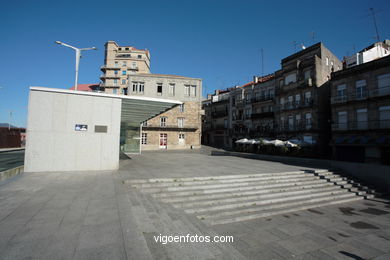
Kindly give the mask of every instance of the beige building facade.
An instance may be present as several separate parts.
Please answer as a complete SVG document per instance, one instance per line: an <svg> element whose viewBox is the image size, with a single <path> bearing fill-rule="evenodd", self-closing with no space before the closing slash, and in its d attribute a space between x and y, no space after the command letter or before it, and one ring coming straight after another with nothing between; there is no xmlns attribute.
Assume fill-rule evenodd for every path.
<svg viewBox="0 0 390 260"><path fill-rule="evenodd" d="M201 133L201 119L202 111L201 107L202 83L202 79L174 75L156 74L151 73L150 68L150 54L148 50L140 50L130 46L121 46L110 40L106 45L105 63L102 67L103 74L101 78L102 82L100 86L108 93L123 95L172 100L181 101L182 105L175 107L144 122L142 126L121 126L124 128L128 127L129 134L124 137L126 139L132 138L138 140L142 150L173 149L192 149L200 147Z"/></svg>

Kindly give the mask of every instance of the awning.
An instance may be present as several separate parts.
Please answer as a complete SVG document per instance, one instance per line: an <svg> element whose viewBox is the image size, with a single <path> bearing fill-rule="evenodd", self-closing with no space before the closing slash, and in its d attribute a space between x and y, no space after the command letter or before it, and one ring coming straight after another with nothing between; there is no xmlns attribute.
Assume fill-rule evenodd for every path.
<svg viewBox="0 0 390 260"><path fill-rule="evenodd" d="M168 110L177 105L182 104L182 102L173 100L160 99L135 96L119 96L122 98L121 121L125 122L130 124L139 125L143 122L148 120Z"/></svg>

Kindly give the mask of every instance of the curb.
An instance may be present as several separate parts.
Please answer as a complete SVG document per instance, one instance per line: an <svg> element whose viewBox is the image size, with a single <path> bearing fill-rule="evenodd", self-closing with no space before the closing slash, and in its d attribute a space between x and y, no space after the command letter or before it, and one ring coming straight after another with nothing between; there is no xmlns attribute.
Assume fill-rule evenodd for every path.
<svg viewBox="0 0 390 260"><path fill-rule="evenodd" d="M0 172L0 181L2 181L12 177L23 173L24 171L24 165L23 165L10 169Z"/></svg>

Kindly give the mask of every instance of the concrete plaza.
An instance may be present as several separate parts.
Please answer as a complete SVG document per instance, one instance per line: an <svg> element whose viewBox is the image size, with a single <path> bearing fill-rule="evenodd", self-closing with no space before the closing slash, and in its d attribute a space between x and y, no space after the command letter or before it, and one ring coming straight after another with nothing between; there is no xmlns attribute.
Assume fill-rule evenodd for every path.
<svg viewBox="0 0 390 260"><path fill-rule="evenodd" d="M228 156L209 148L204 148L199 151L179 151L147 152L122 161L119 171L26 173L4 182L0 183L0 259L167 259L390 259L390 204L384 199L373 199L301 211L248 221L211 226L204 223L191 214L186 213L135 189L122 182L129 179L214 176L295 171L310 168L310 165L293 165ZM156 243L153 236L164 235L228 235L234 237L234 243Z"/></svg>

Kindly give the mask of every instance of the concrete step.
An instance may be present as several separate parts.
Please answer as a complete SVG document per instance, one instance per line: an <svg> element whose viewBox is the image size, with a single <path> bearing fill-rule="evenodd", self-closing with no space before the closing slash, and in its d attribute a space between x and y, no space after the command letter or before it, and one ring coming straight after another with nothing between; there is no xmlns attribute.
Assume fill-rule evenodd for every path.
<svg viewBox="0 0 390 260"><path fill-rule="evenodd" d="M306 184L303 186L294 186L296 185L277 187L273 188L261 189L257 189L246 191L239 190L237 191L229 190L225 192L219 193L214 193L195 195L194 196L192 192L188 195L184 195L174 196L176 194L172 194L172 196L166 197L161 198L162 201L168 203L181 203L179 202L186 203L196 201L200 201L212 199L225 198L233 197L246 196L260 194L265 194L277 192L282 192L299 191L307 189L331 187L335 187L342 188L331 183L325 182L316 182L312 184ZM156 197L154 193L152 196Z"/></svg>
<svg viewBox="0 0 390 260"><path fill-rule="evenodd" d="M347 194L344 196L320 198L313 199L309 201L299 201L295 203L291 202L286 204L281 204L278 208L276 204L271 210L264 208L260 209L256 211L255 210L244 212L239 213L235 212L230 212L235 214L222 216L204 215L197 216L198 218L211 225L225 224L256 219L265 217L269 217L275 215L285 214L298 211L303 210L319 207L327 206L337 204L350 202L357 201L364 198Z"/></svg>
<svg viewBox="0 0 390 260"><path fill-rule="evenodd" d="M301 173L282 175L268 175L264 176L261 174L258 175L258 177L242 178L218 179L199 180L185 181L162 182L142 183L129 184L133 187L141 188L158 187L175 187L182 186L203 185L213 184L230 183L247 182L260 181L266 181L286 179L290 179L312 177L316 177L312 174L309 174L301 172Z"/></svg>
<svg viewBox="0 0 390 260"><path fill-rule="evenodd" d="M211 199L191 202L185 201L187 202L179 202L173 203L173 207L187 209L195 207L214 206L220 206L226 204L238 203L243 202L249 202L250 204L254 201L262 201L271 200L289 197L291 196L316 194L322 192L330 192L334 191L335 193L340 192L345 192L340 187L334 186L311 188L313 189L302 189L294 191L279 191L270 193L253 195L230 196L226 198Z"/></svg>
<svg viewBox="0 0 390 260"><path fill-rule="evenodd" d="M252 178L260 176L258 175L265 176L269 176L286 175L290 174L294 175L297 174L301 174L304 172L302 171L292 171L290 172L284 172L270 173L252 174L230 175L217 176L197 177L174 178L163 178L141 179L133 179L125 180L124 183L129 184L153 183L166 182L175 182L192 181L213 180L233 179L242 178Z"/></svg>
<svg viewBox="0 0 390 260"><path fill-rule="evenodd" d="M201 190L216 189L220 188L237 187L254 186L252 185L263 186L268 186L273 184L290 183L297 183L302 181L315 180L321 181L315 176L304 176L299 178L287 179L280 179L266 180L252 181L233 183L208 184L198 185L195 182L194 185L189 186L185 186L161 187L139 188L142 191L148 193L155 193L169 191L180 191Z"/></svg>
<svg viewBox="0 0 390 260"><path fill-rule="evenodd" d="M339 195L344 195L346 194L352 196L356 196L356 195L347 191L348 190L340 189L338 190L326 191L307 194L296 195L287 197L282 197L260 200L255 200L226 204L206 207L200 208L193 208L185 209L185 213L202 213L207 212L233 210L241 208L254 207L259 206L263 207L263 206L267 205L272 207L274 204L283 203L287 203L290 201L300 200L304 202L305 201L309 201L318 197L333 197Z"/></svg>
<svg viewBox="0 0 390 260"><path fill-rule="evenodd" d="M279 189L293 187L301 187L306 185L321 184L319 183L326 184L330 184L330 183L320 179L316 179L312 180L309 180L297 182L277 183L265 185L259 185L256 183L252 183L249 185L244 186L228 187L222 187L210 189L203 189L184 191L164 191L156 192L151 196L158 198L169 198L181 196L187 196L206 195L220 193L238 192L245 191L266 190L275 189Z"/></svg>

